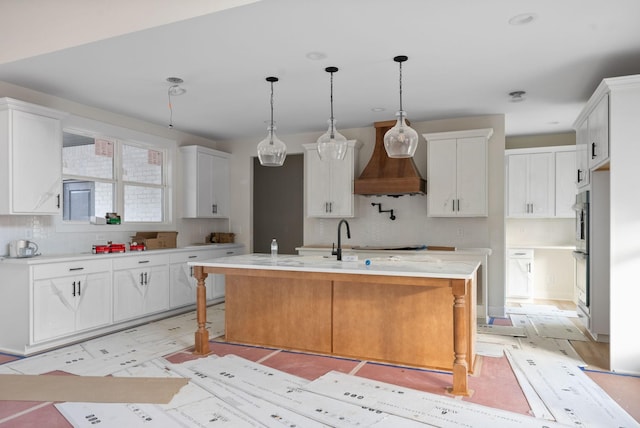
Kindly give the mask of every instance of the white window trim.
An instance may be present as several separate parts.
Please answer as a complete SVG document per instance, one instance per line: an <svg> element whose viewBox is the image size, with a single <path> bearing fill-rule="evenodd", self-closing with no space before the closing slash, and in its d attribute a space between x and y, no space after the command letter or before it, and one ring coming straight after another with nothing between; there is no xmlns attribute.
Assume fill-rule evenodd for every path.
<svg viewBox="0 0 640 428"><path fill-rule="evenodd" d="M87 232L98 233L148 231L169 231L176 230L176 217L175 213L176 201L176 192L173 185L176 183L177 141L81 117L77 116L69 116L63 120L63 132L69 132L94 137L112 139L120 144L124 143L154 150L159 150L163 152L163 176L165 191L163 222L130 222L117 225L96 225L83 222L77 222L63 221L62 215L54 216L56 232ZM122 167L114 159L116 170ZM114 171L115 175L114 180L118 177L119 171ZM118 192L118 198L122 198L121 192ZM120 187L122 182L117 182Z"/></svg>

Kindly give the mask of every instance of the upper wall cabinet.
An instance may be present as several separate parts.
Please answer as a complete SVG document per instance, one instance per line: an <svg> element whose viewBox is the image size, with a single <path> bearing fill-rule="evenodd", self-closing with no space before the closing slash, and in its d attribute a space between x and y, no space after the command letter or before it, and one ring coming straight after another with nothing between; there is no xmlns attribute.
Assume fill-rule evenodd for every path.
<svg viewBox="0 0 640 428"><path fill-rule="evenodd" d="M507 217L514 218L545 218L562 217L573 218L575 214L571 207L575 203L576 183L576 163L575 146L559 146L552 147L505 150L506 186L506 197Z"/></svg>
<svg viewBox="0 0 640 428"><path fill-rule="evenodd" d="M361 143L351 139L348 143L348 147L344 160L321 160L318 154L316 144L307 144L303 145L305 149L305 170L307 217L331 218L340 217L351 217L355 216L354 203L353 184L354 180L356 155Z"/></svg>
<svg viewBox="0 0 640 428"><path fill-rule="evenodd" d="M0 98L0 180L3 184L0 188L0 214L31 214L44 215L60 213L62 181L62 131L61 120L66 114L58 111L9 98Z"/></svg>
<svg viewBox="0 0 640 428"><path fill-rule="evenodd" d="M428 217L486 217L488 213L488 190L487 162L488 141L493 133L493 128L462 131L422 134L427 142L427 191Z"/></svg>
<svg viewBox="0 0 640 428"><path fill-rule="evenodd" d="M229 218L229 154L200 146L185 146L180 148L182 160L183 194L183 218Z"/></svg>

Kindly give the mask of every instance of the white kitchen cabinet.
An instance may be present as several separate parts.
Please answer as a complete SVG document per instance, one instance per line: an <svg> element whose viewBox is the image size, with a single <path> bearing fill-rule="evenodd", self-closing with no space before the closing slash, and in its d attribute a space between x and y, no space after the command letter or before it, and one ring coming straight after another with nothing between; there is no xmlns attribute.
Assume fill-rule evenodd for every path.
<svg viewBox="0 0 640 428"><path fill-rule="evenodd" d="M114 322L135 318L169 309L170 299L170 277L169 272L170 254L158 255L148 254L143 256L132 256L125 258L115 259L113 263L113 304Z"/></svg>
<svg viewBox="0 0 640 428"><path fill-rule="evenodd" d="M343 160L321 160L318 154L316 144L307 144L303 145L306 151L304 159L305 163L305 173L307 212L308 217L330 218L341 217L355 217L353 186L357 153L362 144L352 139L348 144L347 151Z"/></svg>
<svg viewBox="0 0 640 428"><path fill-rule="evenodd" d="M558 146L505 150L506 197L507 217L514 218L575 218L575 213L572 208L575 202L577 167L576 146Z"/></svg>
<svg viewBox="0 0 640 428"><path fill-rule="evenodd" d="M229 218L229 154L200 146L185 146L180 148L182 161L183 193L183 218Z"/></svg>
<svg viewBox="0 0 640 428"><path fill-rule="evenodd" d="M511 298L533 298L533 265L534 257L532 249L508 249L507 258L507 276L506 297Z"/></svg>
<svg viewBox="0 0 640 428"><path fill-rule="evenodd" d="M554 209L555 217L560 218L575 218L575 212L573 208L575 201L575 196L577 191L576 180L576 155L574 147L570 146L567 151L557 151L554 153L555 165L555 198Z"/></svg>
<svg viewBox="0 0 640 428"><path fill-rule="evenodd" d="M507 154L507 217L553 217L555 173L553 152L539 153Z"/></svg>
<svg viewBox="0 0 640 428"><path fill-rule="evenodd" d="M586 119L576 128L576 183L578 188L582 188L588 185L590 182L589 153L589 136L588 119Z"/></svg>
<svg viewBox="0 0 640 428"><path fill-rule="evenodd" d="M111 262L101 260L69 263L59 263L34 267L33 274L33 342L40 342L66 335L107 325L111 323Z"/></svg>
<svg viewBox="0 0 640 428"><path fill-rule="evenodd" d="M588 133L589 137L588 144L588 163L590 169L596 169L608 161L609 157L609 97L606 93L595 105L588 118Z"/></svg>
<svg viewBox="0 0 640 428"><path fill-rule="evenodd" d="M0 188L0 214L32 214L41 215L58 214L60 211L62 183L62 134L61 119L65 114L58 111L8 98L0 98L0 180L3 184Z"/></svg>
<svg viewBox="0 0 640 428"><path fill-rule="evenodd" d="M488 215L488 190L487 161L488 141L493 132L492 128L475 130L422 134L428 143L427 150L427 193L428 217L483 217Z"/></svg>

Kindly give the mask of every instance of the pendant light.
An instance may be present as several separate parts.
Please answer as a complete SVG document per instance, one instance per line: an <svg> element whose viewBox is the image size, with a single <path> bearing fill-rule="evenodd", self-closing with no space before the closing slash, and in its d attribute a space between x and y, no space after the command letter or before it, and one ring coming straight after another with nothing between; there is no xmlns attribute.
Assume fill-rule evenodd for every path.
<svg viewBox="0 0 640 428"><path fill-rule="evenodd" d="M317 150L321 160L343 160L347 150L347 138L335 130L335 120L333 110L333 73L338 71L338 67L328 67L324 70L330 74L330 118L328 121L328 130L317 139Z"/></svg>
<svg viewBox="0 0 640 428"><path fill-rule="evenodd" d="M395 56L394 61L399 63L399 81L400 109L396 114L397 120L396 124L384 134L384 144L387 154L391 158L404 158L413 157L418 144L418 135L416 131L407 125L406 120L406 113L403 109L402 104L402 63L408 60L408 56Z"/></svg>
<svg viewBox="0 0 640 428"><path fill-rule="evenodd" d="M266 166L271 166L275 167L282 166L286 157L286 144L278 138L275 132L276 128L274 124L273 115L273 83L279 80L277 77L267 77L266 81L270 82L271 87L270 106L271 115L270 122L268 129L268 133L265 139L260 142L257 147L258 157L261 165Z"/></svg>

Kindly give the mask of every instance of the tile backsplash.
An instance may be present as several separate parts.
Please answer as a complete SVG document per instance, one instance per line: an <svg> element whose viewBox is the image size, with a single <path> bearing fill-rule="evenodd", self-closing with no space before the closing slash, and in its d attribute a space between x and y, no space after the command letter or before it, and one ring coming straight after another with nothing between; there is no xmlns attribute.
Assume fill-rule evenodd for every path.
<svg viewBox="0 0 640 428"><path fill-rule="evenodd" d="M95 232L61 232L57 230L56 225L57 219L53 216L11 216L5 215L0 217L0 256L8 255L8 246L10 241L20 239L27 239L36 243L41 254L52 255L90 253L93 245L111 241L115 243L128 243L136 231L110 231L108 226L96 226ZM206 235L215 231L226 232L228 228L228 221L219 219L215 220L205 219L178 219L174 230L178 230L178 247L184 246L194 243L204 243Z"/></svg>

